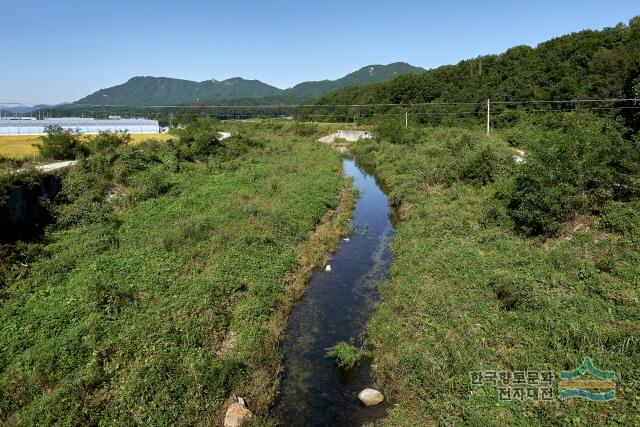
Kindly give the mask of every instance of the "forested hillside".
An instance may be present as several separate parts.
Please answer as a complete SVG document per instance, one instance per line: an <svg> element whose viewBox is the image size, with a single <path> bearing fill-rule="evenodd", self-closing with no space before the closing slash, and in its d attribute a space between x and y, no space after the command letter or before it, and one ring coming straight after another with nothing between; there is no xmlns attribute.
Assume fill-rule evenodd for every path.
<svg viewBox="0 0 640 427"><path fill-rule="evenodd" d="M422 68L413 66L403 62L398 62L386 65L369 65L336 80L328 80L304 82L283 91L282 97L293 100L304 100L325 95L331 92L342 88L386 81L401 76L426 71Z"/></svg>
<svg viewBox="0 0 640 427"><path fill-rule="evenodd" d="M515 104L520 101L537 101L606 98L635 98L640 96L640 16L630 20L628 25L622 24L599 31L587 30L559 37L540 44L536 47L516 46L499 55L490 55L462 61L455 65L447 65L418 74L402 76L387 82L343 89L316 100L313 104L349 104L471 102L475 105L434 105L429 108L409 110L418 113L421 121L432 123L450 119L449 115L429 113L458 112L484 114L486 100L513 102L509 104L495 105L495 112L514 109L545 110L577 108L609 108L628 104L591 104L561 103ZM335 117L385 112L399 109L395 107L346 108L336 112L335 108L318 107L302 110L309 115L335 113ZM496 114L496 120L507 119Z"/></svg>
<svg viewBox="0 0 640 427"><path fill-rule="evenodd" d="M200 82L164 77L137 76L123 84L100 90L64 108L69 112L84 106L99 106L104 105L128 107L135 106L164 105L189 105L213 103L217 104L234 101L242 100L241 104L290 103L324 95L341 88L385 81L398 76L424 71L424 69L401 62L384 65L369 65L336 80L308 81L283 90L257 80L248 80L238 77L221 81L211 80Z"/></svg>
<svg viewBox="0 0 640 427"><path fill-rule="evenodd" d="M210 80L199 82L170 78L141 76L131 79L123 84L98 91L93 94L79 100L74 104L87 105L110 105L127 106L150 105L180 105L200 101L217 101L240 98L270 96L278 93L282 90L256 80L248 80L240 78L233 78L222 81Z"/></svg>

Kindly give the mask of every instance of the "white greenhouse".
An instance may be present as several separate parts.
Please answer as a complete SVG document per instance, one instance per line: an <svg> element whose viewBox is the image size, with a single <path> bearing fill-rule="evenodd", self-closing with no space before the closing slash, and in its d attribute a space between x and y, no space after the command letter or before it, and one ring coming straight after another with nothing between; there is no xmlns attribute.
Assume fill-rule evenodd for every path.
<svg viewBox="0 0 640 427"><path fill-rule="evenodd" d="M52 118L39 120L27 118L19 119L4 119L0 120L0 135L44 135L46 126L58 125L65 129L77 130L83 134L96 134L102 131L118 132L126 131L132 134L149 133L159 133L160 129L158 121L145 119L123 119L117 118L105 120L98 120L90 118Z"/></svg>

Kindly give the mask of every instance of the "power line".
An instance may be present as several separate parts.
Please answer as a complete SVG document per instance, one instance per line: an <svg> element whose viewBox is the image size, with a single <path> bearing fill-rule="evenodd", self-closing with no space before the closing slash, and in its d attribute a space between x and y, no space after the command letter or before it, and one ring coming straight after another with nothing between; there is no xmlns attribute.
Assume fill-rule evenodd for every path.
<svg viewBox="0 0 640 427"><path fill-rule="evenodd" d="M152 108L156 109L171 108L191 108L195 109L212 108L305 108L328 107L343 107L347 108L364 107L391 107L395 106L404 107L431 106L454 105L475 105L482 106L486 105L486 101L432 101L434 102L412 103L376 103L354 104L293 104L237 105L233 104L227 105L220 104L206 105L200 105L196 104L188 105L124 105L102 104L72 104L54 107L46 109L56 108L67 109L90 107L95 108ZM533 104L581 103L614 102L639 102L640 99L634 98L610 98L608 99L576 99L554 100L513 100L491 101L491 104L498 104L502 105L509 104L516 105Z"/></svg>

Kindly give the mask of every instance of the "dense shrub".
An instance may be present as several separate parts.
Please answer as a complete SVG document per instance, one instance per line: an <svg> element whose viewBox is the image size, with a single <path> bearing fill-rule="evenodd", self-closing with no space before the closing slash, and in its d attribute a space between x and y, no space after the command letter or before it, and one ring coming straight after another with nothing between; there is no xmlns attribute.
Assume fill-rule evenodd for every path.
<svg viewBox="0 0 640 427"><path fill-rule="evenodd" d="M114 220L113 212L110 206L106 203L94 192L90 192L79 197L71 203L59 206L57 209L57 216L56 225L61 228L109 222Z"/></svg>
<svg viewBox="0 0 640 427"><path fill-rule="evenodd" d="M111 184L112 175L110 157L95 155L82 160L66 174L63 180L62 190L58 196L58 203L55 208L57 216L56 226L62 228L78 225L84 225L109 221L113 218L110 206L105 202L104 195Z"/></svg>
<svg viewBox="0 0 640 427"><path fill-rule="evenodd" d="M399 119L386 118L380 120L377 124L375 134L379 137L393 144L407 144L418 143L420 139L419 135L415 133L412 129L406 128L404 123L401 123Z"/></svg>
<svg viewBox="0 0 640 427"><path fill-rule="evenodd" d="M563 221L580 212L598 212L609 200L628 200L640 194L638 144L624 137L624 129L614 122L588 115L570 114L545 118L537 124L536 131L527 133L534 140L528 142L527 163L520 166L512 181L512 189L507 202L509 211L519 231L529 234L552 234L558 231Z"/></svg>
<svg viewBox="0 0 640 427"><path fill-rule="evenodd" d="M242 156L253 149L259 149L264 147L266 143L263 139L257 138L255 136L244 133L241 133L225 141L224 140L223 149L217 155L223 159L230 159Z"/></svg>
<svg viewBox="0 0 640 427"><path fill-rule="evenodd" d="M423 127L407 129L385 120L376 129L376 140L362 140L352 149L365 161L378 167L384 167L389 161L407 153L410 159L402 165L402 169L416 169L427 185L451 185L459 181L482 186L494 181L499 177L508 174L515 166L512 151L497 139L475 132L459 128L431 128ZM380 158L377 153L385 151L385 155ZM389 148L385 147L385 143L390 143Z"/></svg>
<svg viewBox="0 0 640 427"><path fill-rule="evenodd" d="M173 185L170 180L169 174L161 164L152 168L150 168L136 175L132 181L132 190L128 195L130 203L135 204L149 199L158 197L168 192Z"/></svg>
<svg viewBox="0 0 640 427"><path fill-rule="evenodd" d="M304 137L308 137L312 136L318 132L318 125L311 123L299 122L295 122L292 126L292 130L294 134L300 136Z"/></svg>
<svg viewBox="0 0 640 427"><path fill-rule="evenodd" d="M154 165L161 163L161 160L158 155L157 151L153 150L144 149L144 147L136 147L124 150L120 150L117 157L113 162L112 169L115 180L126 183L134 176L139 173Z"/></svg>
<svg viewBox="0 0 640 427"><path fill-rule="evenodd" d="M88 144L89 149L93 152L109 151L113 151L120 147L131 143L132 139L131 135L126 132L108 132L101 132L90 140Z"/></svg>
<svg viewBox="0 0 640 427"><path fill-rule="evenodd" d="M464 156L460 171L460 178L465 182L477 185L485 185L494 181L497 177L505 174L513 168L514 162L511 154L506 151L503 146L496 144L495 141L484 141L474 145Z"/></svg>
<svg viewBox="0 0 640 427"><path fill-rule="evenodd" d="M604 208L600 223L600 228L619 233L633 240L640 240L640 201L635 201L630 203L616 202L611 202Z"/></svg>
<svg viewBox="0 0 640 427"><path fill-rule="evenodd" d="M214 154L222 145L218 137L219 123L211 120L199 120L188 125L183 129L178 132L181 144L182 155L186 158L191 159L197 159Z"/></svg>
<svg viewBox="0 0 640 427"><path fill-rule="evenodd" d="M88 148L82 143L80 133L76 130L64 129L60 126L56 125L52 125L45 128L46 135L40 138L41 142L38 144L34 144L42 158L49 159L66 160L75 159L84 156L88 153Z"/></svg>

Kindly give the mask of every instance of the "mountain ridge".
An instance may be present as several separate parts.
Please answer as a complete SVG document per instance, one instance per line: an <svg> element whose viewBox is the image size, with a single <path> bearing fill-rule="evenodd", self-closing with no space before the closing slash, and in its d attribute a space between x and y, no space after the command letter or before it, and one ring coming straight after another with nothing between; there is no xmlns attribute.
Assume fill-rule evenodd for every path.
<svg viewBox="0 0 640 427"><path fill-rule="evenodd" d="M285 89L281 89L256 79L251 80L240 77L233 77L220 81L213 79L200 82L170 77L134 76L124 83L97 91L71 104L74 105L101 105L124 106L151 105L182 105L201 102L219 102L240 99L245 100L272 97L288 100L300 101L324 95L341 88L385 81L403 75L425 71L422 67L416 67L404 62L395 62L386 65L378 64L368 65L335 80L306 81Z"/></svg>

